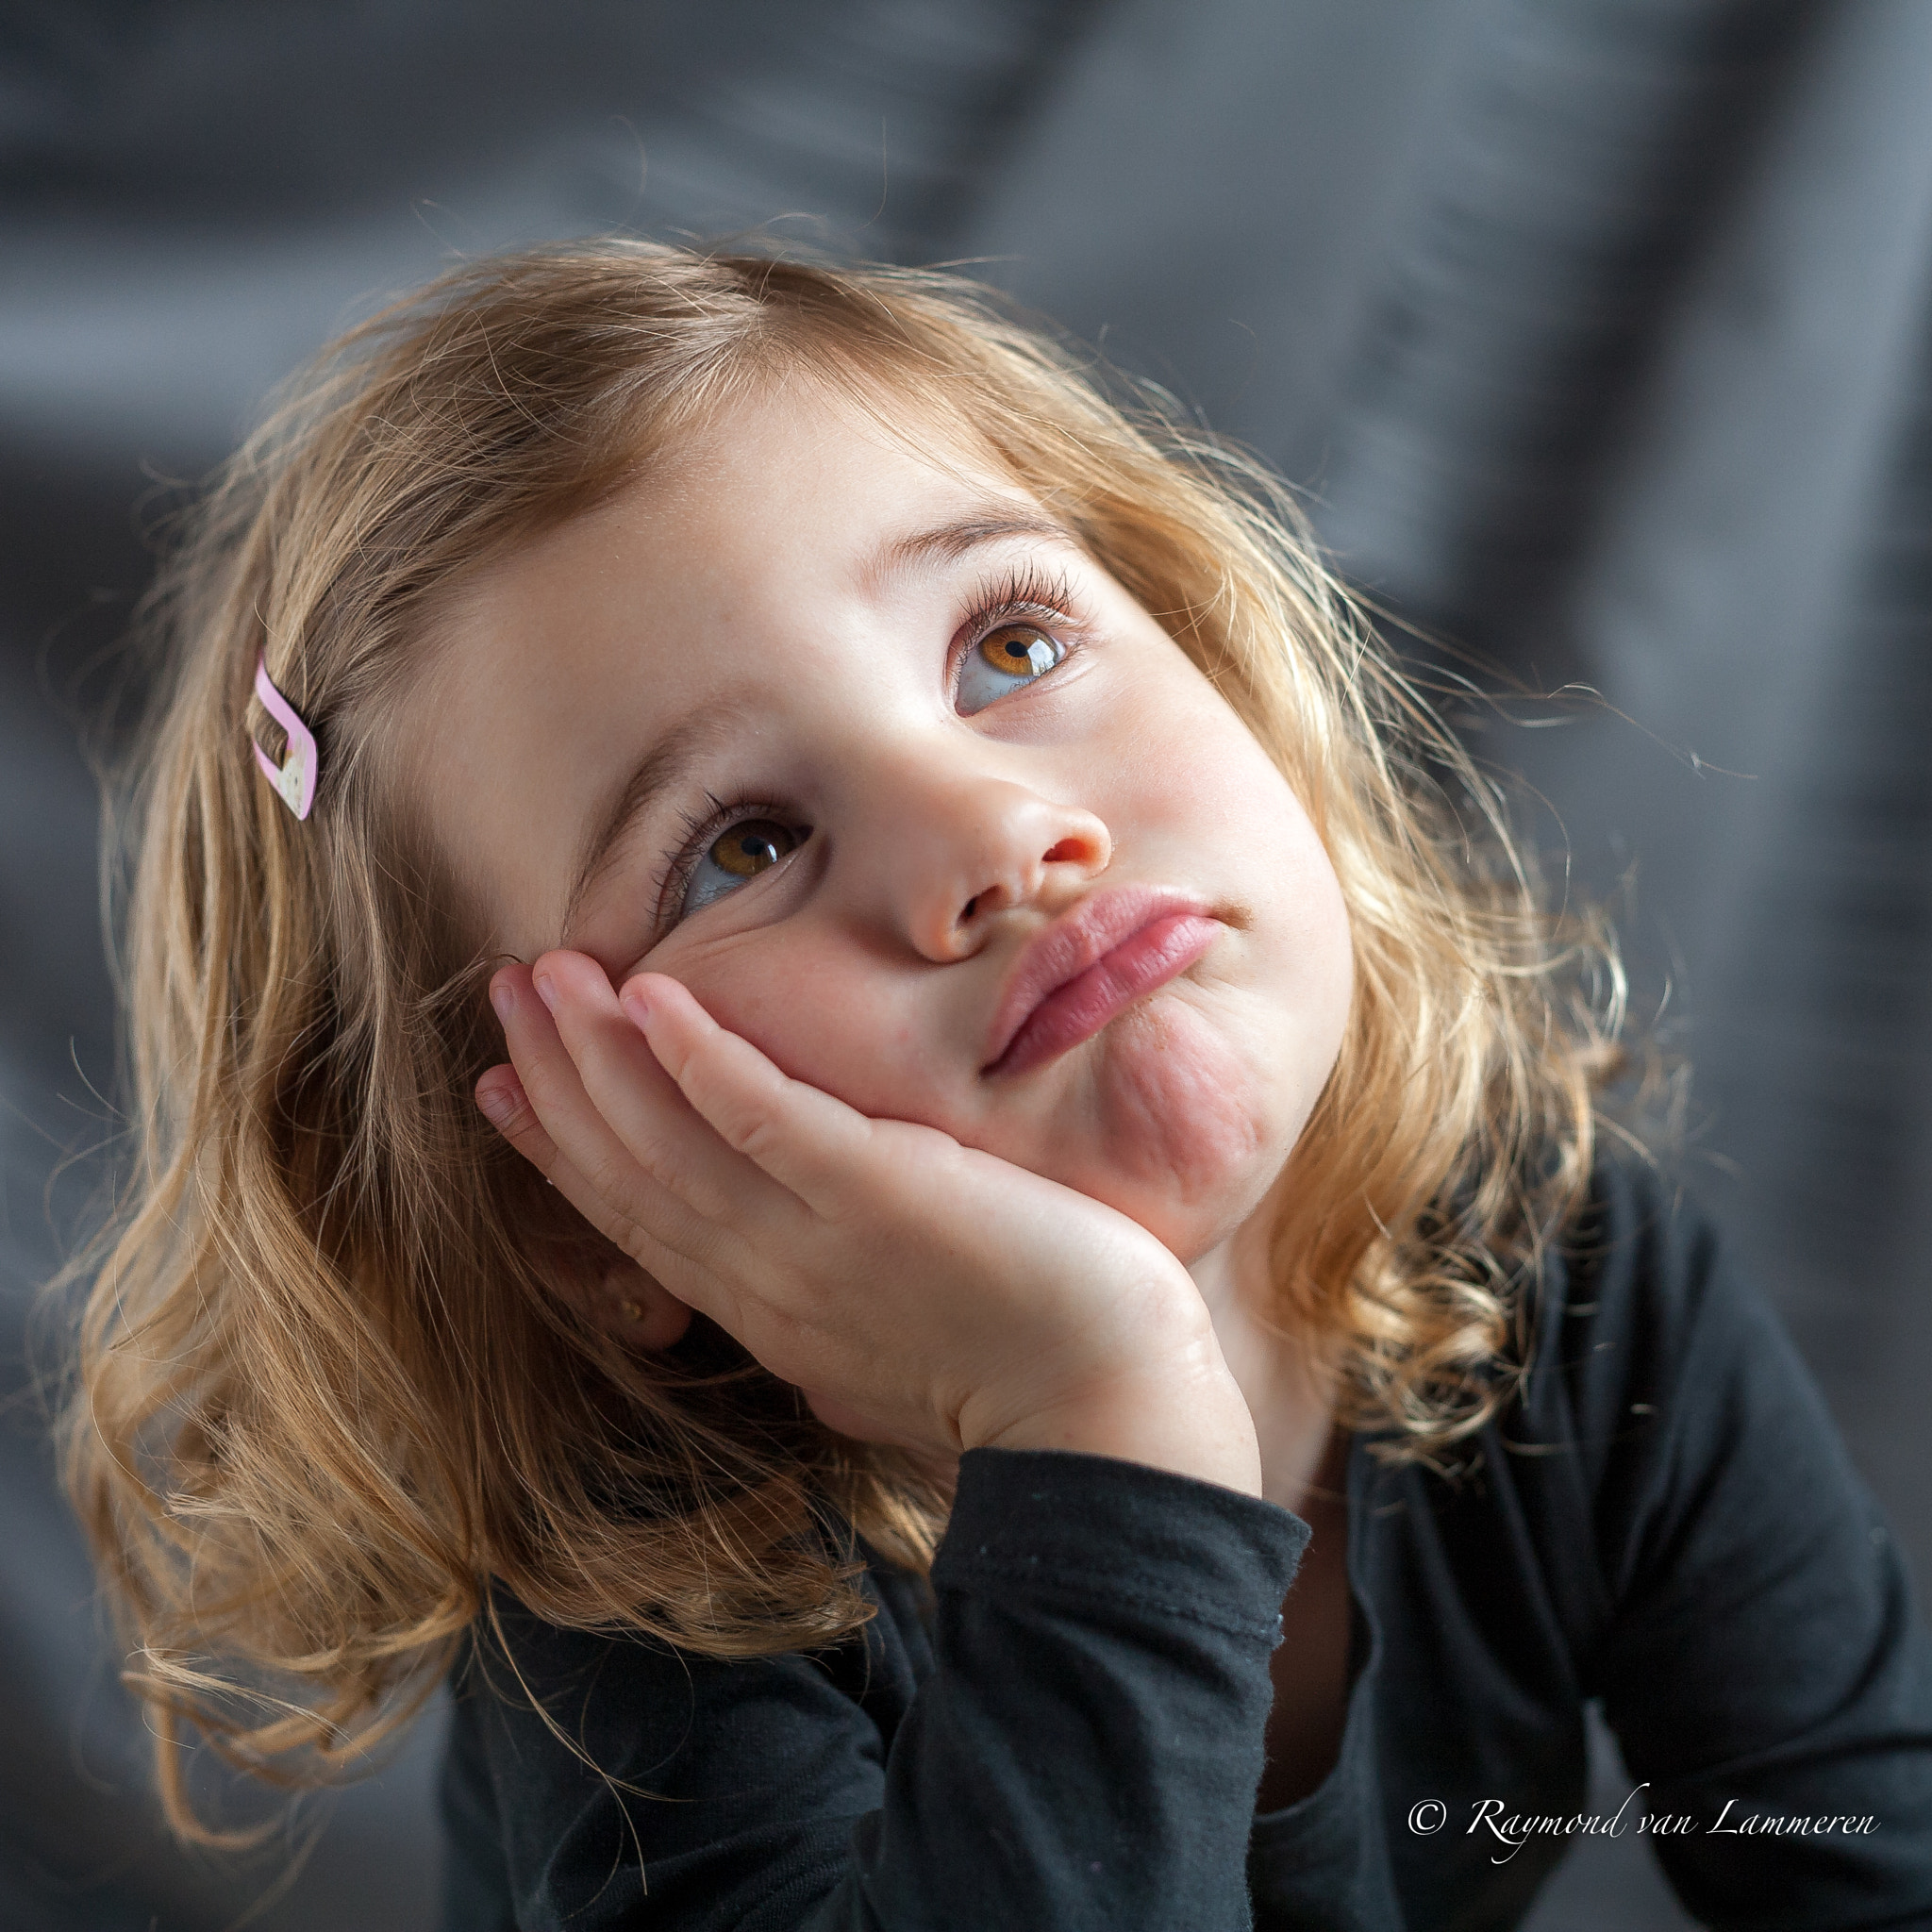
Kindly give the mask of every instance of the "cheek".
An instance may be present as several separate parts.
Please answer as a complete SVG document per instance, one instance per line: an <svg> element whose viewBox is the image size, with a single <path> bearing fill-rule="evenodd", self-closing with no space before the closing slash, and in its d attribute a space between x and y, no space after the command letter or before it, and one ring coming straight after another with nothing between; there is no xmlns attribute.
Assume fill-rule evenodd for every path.
<svg viewBox="0 0 1932 1932"><path fill-rule="evenodd" d="M864 1113L941 1126L933 1104L941 1077L931 1039L908 1002L894 1002L891 989L866 973L850 949L818 945L810 936L793 930L778 945L762 933L724 954L676 968L676 974L718 1023L751 1041L788 1075L817 1087Z"/></svg>

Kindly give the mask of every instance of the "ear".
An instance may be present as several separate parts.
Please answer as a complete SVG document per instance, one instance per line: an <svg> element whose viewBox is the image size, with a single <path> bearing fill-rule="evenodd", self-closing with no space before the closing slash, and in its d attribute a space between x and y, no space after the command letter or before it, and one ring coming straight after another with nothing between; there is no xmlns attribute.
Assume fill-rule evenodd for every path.
<svg viewBox="0 0 1932 1932"><path fill-rule="evenodd" d="M583 1316L627 1347L648 1350L668 1349L683 1338L692 1318L692 1311L629 1258L615 1253L572 1270L571 1293Z"/></svg>

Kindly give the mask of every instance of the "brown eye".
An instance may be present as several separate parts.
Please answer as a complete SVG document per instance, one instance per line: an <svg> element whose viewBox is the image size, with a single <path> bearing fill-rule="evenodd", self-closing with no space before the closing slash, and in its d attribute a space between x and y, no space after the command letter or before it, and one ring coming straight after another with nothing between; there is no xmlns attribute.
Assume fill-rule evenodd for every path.
<svg viewBox="0 0 1932 1932"><path fill-rule="evenodd" d="M971 714L1009 691L1040 678L1064 660L1068 648L1033 625L1008 624L991 631L968 656L960 671L958 696L958 709Z"/></svg>
<svg viewBox="0 0 1932 1932"><path fill-rule="evenodd" d="M749 877L774 864L797 845L796 836L791 828L768 819L754 819L736 825L714 841L706 855L716 866L735 877Z"/></svg>
<svg viewBox="0 0 1932 1932"><path fill-rule="evenodd" d="M679 911L686 916L773 866L803 842L806 831L760 816L737 822L712 841L692 869Z"/></svg>
<svg viewBox="0 0 1932 1932"><path fill-rule="evenodd" d="M1036 677L1053 667L1058 660L1058 646L1040 631L1029 626L1012 625L997 630L981 642L979 650L986 662L994 669L1027 678Z"/></svg>

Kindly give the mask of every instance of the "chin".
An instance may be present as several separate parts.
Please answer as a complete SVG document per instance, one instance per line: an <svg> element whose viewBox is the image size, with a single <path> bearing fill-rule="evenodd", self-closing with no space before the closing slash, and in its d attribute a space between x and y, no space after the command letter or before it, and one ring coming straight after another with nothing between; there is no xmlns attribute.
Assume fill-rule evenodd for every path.
<svg viewBox="0 0 1932 1932"><path fill-rule="evenodd" d="M1258 1208L1283 1170L1307 1111L1290 1105L1281 1090L1287 1082L1236 1046L1205 1014L1177 999L1155 1000L1121 1017L1103 1039L1092 1097L1100 1129L1093 1173L1067 1182L1128 1215L1187 1263L1228 1239Z"/></svg>

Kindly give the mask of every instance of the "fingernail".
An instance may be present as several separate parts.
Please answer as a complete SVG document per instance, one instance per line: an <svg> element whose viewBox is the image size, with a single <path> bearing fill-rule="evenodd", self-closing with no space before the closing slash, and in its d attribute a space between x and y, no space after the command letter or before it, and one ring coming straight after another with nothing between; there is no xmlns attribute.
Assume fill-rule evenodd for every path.
<svg viewBox="0 0 1932 1932"><path fill-rule="evenodd" d="M651 1009L649 1002L641 991L630 991L624 995L621 1002L623 1009L638 1027L643 1028L648 1019Z"/></svg>
<svg viewBox="0 0 1932 1932"><path fill-rule="evenodd" d="M479 1091L475 1096L480 1108L495 1126L502 1128L515 1111L516 1103L514 1095L508 1086L499 1084Z"/></svg>
<svg viewBox="0 0 1932 1932"><path fill-rule="evenodd" d="M501 1022L507 1024L514 1009L515 1004L515 994L512 986L507 981L499 981L491 986L490 996L493 1007Z"/></svg>
<svg viewBox="0 0 1932 1932"><path fill-rule="evenodd" d="M557 1002L557 994L552 981L547 975L535 980L536 990L548 1009L555 1013Z"/></svg>

